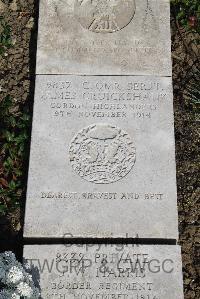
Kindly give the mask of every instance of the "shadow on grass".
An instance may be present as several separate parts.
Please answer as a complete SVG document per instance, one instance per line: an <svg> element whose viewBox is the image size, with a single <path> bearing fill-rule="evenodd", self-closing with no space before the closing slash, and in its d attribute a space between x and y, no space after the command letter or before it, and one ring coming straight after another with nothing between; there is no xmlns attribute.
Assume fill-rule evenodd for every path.
<svg viewBox="0 0 200 299"><path fill-rule="evenodd" d="M31 16L35 21L35 25L31 31L31 36L29 46L29 74L27 74L27 78L28 76L30 81L29 93L25 104L21 107L24 114L24 111L30 118L26 128L28 136L25 146L23 155L24 157L22 163L22 175L20 179L21 183L20 188L24 189L20 200L20 221L21 227L19 231L14 231L12 223L12 217L16 217L13 215L9 215L8 213L4 216L0 216L0 251L4 251L9 250L13 251L20 260L22 260L23 246L23 230L24 218L26 195L27 181L28 175L29 159L31 136L32 124L33 106L34 100L35 78L36 57L37 43L38 24L39 6L39 1L35 0L34 3L34 12Z"/></svg>

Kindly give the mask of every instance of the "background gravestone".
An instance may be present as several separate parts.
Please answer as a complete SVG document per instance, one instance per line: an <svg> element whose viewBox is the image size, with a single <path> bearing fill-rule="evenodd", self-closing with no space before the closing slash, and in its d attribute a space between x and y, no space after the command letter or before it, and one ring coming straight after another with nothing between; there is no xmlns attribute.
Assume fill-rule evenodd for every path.
<svg viewBox="0 0 200 299"><path fill-rule="evenodd" d="M39 30L38 39L37 62L36 74L60 74L105 75L150 75L171 76L171 47L170 24L170 12L169 1L163 0L156 1L148 0L124 0L106 1L88 0L84 1L56 0L40 0L40 7Z"/></svg>

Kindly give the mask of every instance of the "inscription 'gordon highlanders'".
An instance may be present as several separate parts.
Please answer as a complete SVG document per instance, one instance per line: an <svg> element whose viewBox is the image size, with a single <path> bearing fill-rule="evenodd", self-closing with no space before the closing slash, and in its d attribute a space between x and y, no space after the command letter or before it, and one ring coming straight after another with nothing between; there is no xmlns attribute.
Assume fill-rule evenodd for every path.
<svg viewBox="0 0 200 299"><path fill-rule="evenodd" d="M108 124L94 124L81 130L73 139L70 146L69 152L71 165L75 172L88 181L98 184L108 184L120 180L128 174L134 165L136 160L136 150L130 136L126 132L115 126Z"/></svg>
<svg viewBox="0 0 200 299"><path fill-rule="evenodd" d="M135 13L136 8L135 4L135 0L75 0L75 14L83 27L91 31L99 33L110 33L118 31L127 26L131 21Z"/></svg>

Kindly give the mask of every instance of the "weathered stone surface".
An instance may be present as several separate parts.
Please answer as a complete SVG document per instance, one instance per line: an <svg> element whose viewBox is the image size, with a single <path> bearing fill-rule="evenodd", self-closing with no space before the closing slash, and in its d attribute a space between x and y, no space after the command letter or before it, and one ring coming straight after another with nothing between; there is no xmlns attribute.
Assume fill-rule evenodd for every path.
<svg viewBox="0 0 200 299"><path fill-rule="evenodd" d="M123 237L160 238L177 239L177 231L176 181L175 170L174 144L172 87L170 78L134 76L115 76L111 77L97 76L37 76L35 98L30 164L27 197L24 237L61 237L66 234L76 237Z"/></svg>
<svg viewBox="0 0 200 299"><path fill-rule="evenodd" d="M24 251L24 257L32 267L34 275L34 279L40 281L42 298L46 299L136 299L183 299L182 278L181 268L182 270L180 247L176 246L141 245L138 247L135 245L80 245L45 245L25 246Z"/></svg>
<svg viewBox="0 0 200 299"><path fill-rule="evenodd" d="M156 75L171 76L171 49L170 26L169 18L170 14L169 0L126 0L103 1L91 0L77 0L73 1L65 0L40 0L40 10L38 42L37 61L37 74L70 74L93 75Z"/></svg>

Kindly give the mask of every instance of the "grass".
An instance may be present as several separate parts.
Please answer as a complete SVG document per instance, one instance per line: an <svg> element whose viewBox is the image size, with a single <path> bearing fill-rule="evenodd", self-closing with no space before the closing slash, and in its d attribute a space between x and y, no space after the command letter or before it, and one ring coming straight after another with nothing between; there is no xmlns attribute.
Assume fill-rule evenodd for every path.
<svg viewBox="0 0 200 299"><path fill-rule="evenodd" d="M0 215L4 215L8 212L13 212L11 211L20 205L22 193L24 191L24 187L23 178L24 174L23 169L24 163L28 158L26 148L27 143L29 136L30 118L28 112L24 111L13 112L15 109L12 108L17 106L12 100L10 96L7 96L0 104L0 157L1 155L0 165Z"/></svg>
<svg viewBox="0 0 200 299"><path fill-rule="evenodd" d="M185 87L185 91L184 94L188 102L190 107L194 114L196 120L199 121L200 121L200 117L199 119L200 113L200 71L199 69L195 69L192 76L188 81Z"/></svg>
<svg viewBox="0 0 200 299"><path fill-rule="evenodd" d="M8 48L12 47L11 30L10 26L7 24L2 16L0 16L0 55L4 55L5 53Z"/></svg>
<svg viewBox="0 0 200 299"><path fill-rule="evenodd" d="M200 110L200 71L199 67L200 63L199 57L197 53L193 51L193 48L198 49L200 42L200 0L171 0L171 6L178 30L187 51L193 59L192 67L185 77L183 81L184 90L183 93L187 101L188 106L196 118L196 120L199 120ZM190 46L187 42L182 36L182 27L188 34L192 33L194 38L190 42Z"/></svg>
<svg viewBox="0 0 200 299"><path fill-rule="evenodd" d="M183 26L186 30L190 31L194 31L200 33L200 4L199 0L171 0L171 6L175 13L176 18L182 27Z"/></svg>

